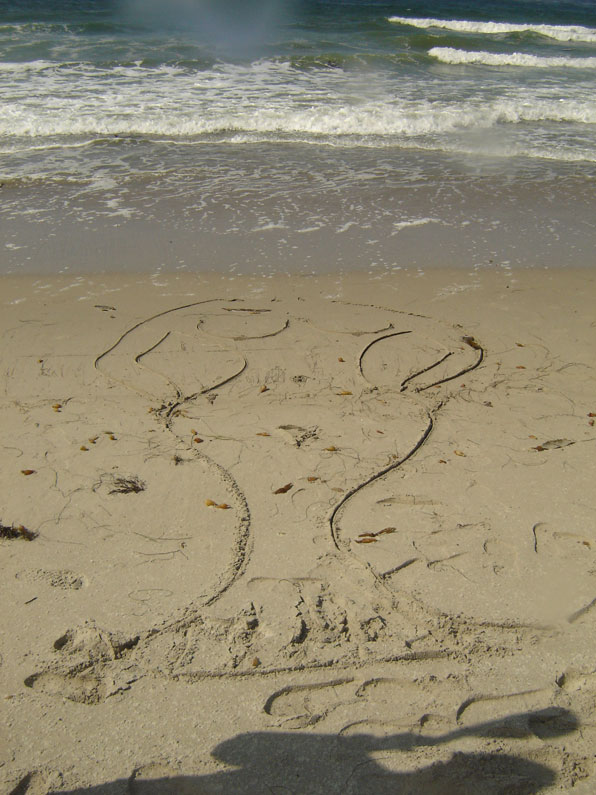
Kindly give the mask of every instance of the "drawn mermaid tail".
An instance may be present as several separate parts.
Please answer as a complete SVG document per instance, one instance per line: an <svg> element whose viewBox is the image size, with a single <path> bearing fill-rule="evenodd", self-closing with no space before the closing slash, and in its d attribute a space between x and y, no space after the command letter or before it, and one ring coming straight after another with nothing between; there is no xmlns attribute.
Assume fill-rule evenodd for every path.
<svg viewBox="0 0 596 795"><path fill-rule="evenodd" d="M184 546L166 568L152 567L151 588L159 588L159 572L167 570L167 588L177 589L176 567L183 581L195 561L210 561L207 580L197 579L192 602L160 625L144 629L127 642L93 641L93 654L84 643L61 644L59 669L91 677L93 698L126 669L129 682L149 671L177 678L322 666L358 659L395 659L442 653L428 636L428 615L418 601L392 587L375 556L391 557L391 543L407 529L394 533L354 508L376 487L396 496L400 470L429 442L444 400L443 386L477 368L483 360L483 349L462 339L460 330L437 324L428 318L382 309L328 302L308 313L299 300L266 304L213 300L171 309L135 325L95 360L104 375L151 399L162 441L154 456L172 439L166 476L173 496L183 474L193 492L194 513L186 527L179 518L177 532ZM171 535L155 530L168 524L156 505L155 526L144 529L146 560L159 562ZM55 673L47 671L28 679L32 687L55 682ZM214 554L213 537L230 545L229 555ZM87 637L112 638L111 633L90 627ZM87 689L75 689L75 700L88 700Z"/></svg>

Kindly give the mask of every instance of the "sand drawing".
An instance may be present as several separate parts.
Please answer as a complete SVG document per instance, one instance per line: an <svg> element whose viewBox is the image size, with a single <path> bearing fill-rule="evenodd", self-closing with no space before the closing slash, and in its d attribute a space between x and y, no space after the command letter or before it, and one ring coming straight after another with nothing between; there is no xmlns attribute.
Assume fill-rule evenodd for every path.
<svg viewBox="0 0 596 795"><path fill-rule="evenodd" d="M90 623L55 643L61 663L26 679L29 686L60 691L59 676L67 676L67 696L87 703L99 700L147 671L159 669L179 678L340 665L360 660L441 657L448 649L429 634L429 611L400 591L397 573L412 562L401 554L410 534L407 527L390 527L382 516L400 491L390 479L428 442L447 395L441 387L472 374L484 361L484 348L460 329L398 311L330 301L323 307L303 307L299 300L271 302L215 300L174 308L138 323L96 358L95 367L109 381L119 382L150 403L148 413L163 437L140 456L118 433L119 444L136 464L135 473L103 473L92 489L98 497L97 527L106 522L99 514L109 505L110 516L135 535L130 553L146 564L128 588L129 611L142 619L131 640ZM163 597L186 575L195 579L193 603L178 606L181 612L155 628L151 596ZM134 500L148 498L156 483L167 481L166 498L160 490L154 526L135 527ZM355 507L368 492L375 498L363 518ZM190 514L181 513L174 504L190 495L194 496ZM253 487L250 471L254 466L270 488ZM106 431L88 442L104 444L118 435ZM406 506L411 512L429 507L423 502ZM171 452L165 454L163 436L169 437Z"/></svg>
<svg viewBox="0 0 596 795"><path fill-rule="evenodd" d="M538 518L518 542L501 532L479 501L449 498L477 488L474 472L503 466L514 455L526 466L544 466L550 456L569 455L579 444L535 444L528 433L522 447L482 451L471 435L454 434L452 418L484 425L499 387L499 365L466 329L407 312L331 300L307 303L294 299L209 300L169 309L135 324L94 358L97 394L119 401L120 421L90 418L77 413L76 399L61 398L61 436L55 431L43 464L26 480L33 494L45 494L46 510L27 549L47 539L69 553L64 562L20 568L16 580L77 597L71 621L54 634L50 651L23 679L27 689L93 708L152 679L198 685L219 680L264 682L260 716L271 742L283 749L287 731L324 731L345 739L346 747L377 748L379 761L405 786L410 780L403 751L415 751L408 764L448 763L453 743L474 743L475 753L485 754L484 736L506 736L500 751L515 754L521 746L532 771L553 760L540 747L552 724L562 721L559 733L575 731L572 704L593 692L593 682L562 666L551 683L491 685L490 666L539 653L562 631L533 598L511 600L511 589L560 586L560 620L577 638L595 612L592 581L594 542L589 533ZM341 791L380 791L396 783L363 755L362 770L375 771L374 785L352 770ZM565 781L580 781L591 769L582 756L561 756L560 767L573 766ZM93 537L93 568L86 561L85 539ZM22 533L10 526L10 544L22 544ZM265 748L258 732L245 741ZM18 464L26 464L26 432ZM576 438L570 422L560 437ZM564 400L555 393L545 395L545 403ZM572 568L576 579L563 590Z"/></svg>

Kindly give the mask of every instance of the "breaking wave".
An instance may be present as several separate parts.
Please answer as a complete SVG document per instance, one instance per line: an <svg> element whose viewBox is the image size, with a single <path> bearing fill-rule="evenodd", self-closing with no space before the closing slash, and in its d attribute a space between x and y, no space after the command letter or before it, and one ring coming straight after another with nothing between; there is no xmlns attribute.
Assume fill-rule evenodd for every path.
<svg viewBox="0 0 596 795"><path fill-rule="evenodd" d="M493 53L481 51L476 52L444 47L435 47L429 50L429 55L445 63L454 64L477 64L493 66L504 66L546 68L567 68L590 69L596 68L596 57L590 57L578 58L537 56L523 53Z"/></svg>
<svg viewBox="0 0 596 795"><path fill-rule="evenodd" d="M425 29L430 28L439 28L459 32L492 35L525 32L534 33L560 41L569 41L596 42L596 29L579 26L567 26L536 24L524 24L493 22L481 22L462 20L449 20L430 18L416 18L393 16L388 19L393 23L411 26Z"/></svg>

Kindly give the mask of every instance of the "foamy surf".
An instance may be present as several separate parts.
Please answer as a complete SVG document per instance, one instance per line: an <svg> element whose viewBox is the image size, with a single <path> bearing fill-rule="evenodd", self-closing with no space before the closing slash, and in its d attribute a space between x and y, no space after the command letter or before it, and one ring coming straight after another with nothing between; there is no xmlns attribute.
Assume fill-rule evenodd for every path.
<svg viewBox="0 0 596 795"><path fill-rule="evenodd" d="M596 29L580 26L533 24L523 24L496 22L482 22L463 20L452 20L429 18L419 18L396 16L389 17L389 22L409 26L426 29L436 28L466 33L493 35L528 32L537 34L561 41L596 42Z"/></svg>
<svg viewBox="0 0 596 795"><path fill-rule="evenodd" d="M445 63L457 65L462 64L475 64L493 66L529 67L547 69L571 68L578 69L596 69L596 57L579 58L535 56L530 54L517 52L513 53L494 53L483 51L468 51L454 48L442 47L434 47L429 50L429 55Z"/></svg>
<svg viewBox="0 0 596 795"><path fill-rule="evenodd" d="M215 135L221 138L239 134L266 136L265 140L280 142L298 134L302 142L353 145L352 137L356 136L378 146L397 146L401 140L434 137L434 148L441 148L440 136L459 130L482 130L497 124L515 125L521 122L555 121L592 124L596 122L596 109L588 96L581 99L562 99L558 97L537 97L530 104L520 92L482 102L472 97L460 102L456 110L448 101L400 99L367 102L352 107L344 96L330 97L326 106L300 107L298 103L271 100L268 107L260 108L222 106L215 108L201 104L185 108L166 100L151 112L140 113L142 98L123 89L114 113L107 119L92 105L70 109L66 103L58 114L50 108L43 116L39 110L24 107L19 114L0 117L0 141L18 135L23 139L87 137L91 143L98 137L140 136L150 138L168 137L172 140L199 139ZM491 63L485 60L462 60L458 63Z"/></svg>
<svg viewBox="0 0 596 795"><path fill-rule="evenodd" d="M475 3L473 12L436 0L428 17L414 13L388 21L377 0L296 3L262 0L287 9L270 37L230 44L239 28L217 10L216 0L205 0L221 23L212 41L195 11L203 0L170 0L166 14L153 14L161 0L53 0L0 0L0 182L4 184L0 221L11 246L2 249L6 263L22 263L28 239L54 244L42 225L56 223L65 236L85 223L85 236L99 217L139 266L144 268L128 231L138 223L181 232L195 249L177 253L176 266L186 267L201 250L240 267L250 246L253 260L268 268L292 258L303 267L326 251L337 266L350 260L394 267L393 247L419 265L428 262L427 237L453 242L457 260L461 251L460 221L479 257L489 235L502 245L491 224L509 211L511 186L521 185L519 197L549 197L548 207L526 213L526 228L550 241L551 207L571 218L587 217L585 236L593 229L593 185L596 166L596 107L593 99L596 58L596 11L591 0L504 0ZM175 241L151 252L153 266L171 266ZM459 216L460 190L472 197L463 213L467 227ZM21 238L14 227L26 219L31 231ZM477 200L491 186L488 206ZM339 252L329 235L343 241ZM518 218L524 211L512 198Z"/></svg>

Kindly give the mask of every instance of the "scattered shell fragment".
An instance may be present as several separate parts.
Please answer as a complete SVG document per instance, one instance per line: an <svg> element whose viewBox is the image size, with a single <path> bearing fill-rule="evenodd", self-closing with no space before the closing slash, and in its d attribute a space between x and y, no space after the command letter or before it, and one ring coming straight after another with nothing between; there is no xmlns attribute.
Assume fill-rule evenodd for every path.
<svg viewBox="0 0 596 795"><path fill-rule="evenodd" d="M524 344L517 342L516 341L516 346L519 347L525 347Z"/></svg>
<svg viewBox="0 0 596 795"><path fill-rule="evenodd" d="M467 456L466 455L463 451L458 450L454 450L455 455L463 457Z"/></svg>
<svg viewBox="0 0 596 795"><path fill-rule="evenodd" d="M363 540L357 541L359 543L368 543L367 539L372 540L376 540L377 536L395 533L397 529L394 527L387 527L383 529L376 532L368 531L359 534L358 538Z"/></svg>
<svg viewBox="0 0 596 795"><path fill-rule="evenodd" d="M439 459L439 463L444 464L448 463L447 462L447 461L443 459Z"/></svg>
<svg viewBox="0 0 596 795"><path fill-rule="evenodd" d="M596 412L589 412L587 416L591 418L592 418L596 417Z"/></svg>
<svg viewBox="0 0 596 795"><path fill-rule="evenodd" d="M95 436L88 439L89 443L92 444L96 444L96 443L99 438L99 436Z"/></svg>
<svg viewBox="0 0 596 795"><path fill-rule="evenodd" d="M332 445L327 447L324 449L331 452L336 451L339 449L335 446Z"/></svg>
<svg viewBox="0 0 596 795"><path fill-rule="evenodd" d="M56 403L52 405L52 408L57 411L58 410L62 408L62 404L60 403Z"/></svg>
<svg viewBox="0 0 596 795"><path fill-rule="evenodd" d="M355 542L360 544L369 543L376 543L377 541L378 540L374 537L367 536L362 538L355 539Z"/></svg>
<svg viewBox="0 0 596 795"><path fill-rule="evenodd" d="M517 369L528 369L525 366L521 365L517 365L516 368Z"/></svg>
<svg viewBox="0 0 596 795"><path fill-rule="evenodd" d="M462 341L464 342L471 347L477 350L480 350L481 348L480 344L476 341L474 337L469 335L467 335L462 337Z"/></svg>
<svg viewBox="0 0 596 795"><path fill-rule="evenodd" d="M279 488L274 491L274 494L281 494L286 493L293 487L293 483L289 483Z"/></svg>
<svg viewBox="0 0 596 795"><path fill-rule="evenodd" d="M316 476L309 476L308 478L307 476L307 481L312 483L313 482L317 481L320 478Z"/></svg>
<svg viewBox="0 0 596 795"><path fill-rule="evenodd" d="M341 363L345 362L345 359L341 357L338 357L338 362L342 362Z"/></svg>
<svg viewBox="0 0 596 795"><path fill-rule="evenodd" d="M87 451L90 449L84 445L81 445L80 448L81 451Z"/></svg>
<svg viewBox="0 0 596 795"><path fill-rule="evenodd" d="M556 449L566 447L574 444L575 442L571 440L565 439L557 439L546 441L532 449L539 451L543 451L552 449Z"/></svg>
<svg viewBox="0 0 596 795"><path fill-rule="evenodd" d="M215 506L219 509L226 510L231 508L231 506L226 503L222 503Z"/></svg>
<svg viewBox="0 0 596 795"><path fill-rule="evenodd" d="M256 435L258 436L265 437L269 437L271 434L267 432L257 432Z"/></svg>
<svg viewBox="0 0 596 795"><path fill-rule="evenodd" d="M205 501L205 505L208 506L216 506L217 504L216 502L211 499L206 499Z"/></svg>
<svg viewBox="0 0 596 795"><path fill-rule="evenodd" d="M109 439L114 441L118 439L117 438L114 434L110 434L109 437Z"/></svg>
<svg viewBox="0 0 596 795"><path fill-rule="evenodd" d="M30 541L37 537L37 534L26 528L23 524L19 524L16 529L20 534L24 538L29 541Z"/></svg>
<svg viewBox="0 0 596 795"><path fill-rule="evenodd" d="M21 470L21 473L26 476L34 474L36 471L37 470L29 469L23 469L25 470Z"/></svg>
<svg viewBox="0 0 596 795"><path fill-rule="evenodd" d="M260 393L264 393L264 392L268 391L269 388L265 385L262 385L260 388Z"/></svg>
<svg viewBox="0 0 596 795"><path fill-rule="evenodd" d="M341 396L352 395L353 393L349 390L343 390L337 393L337 394Z"/></svg>
<svg viewBox="0 0 596 795"><path fill-rule="evenodd" d="M194 437L193 441L196 443L202 443L204 440L201 438L197 436L198 437Z"/></svg>
<svg viewBox="0 0 596 795"><path fill-rule="evenodd" d="M259 658L258 657L254 657L251 663L252 667L259 667L261 664L261 662Z"/></svg>

